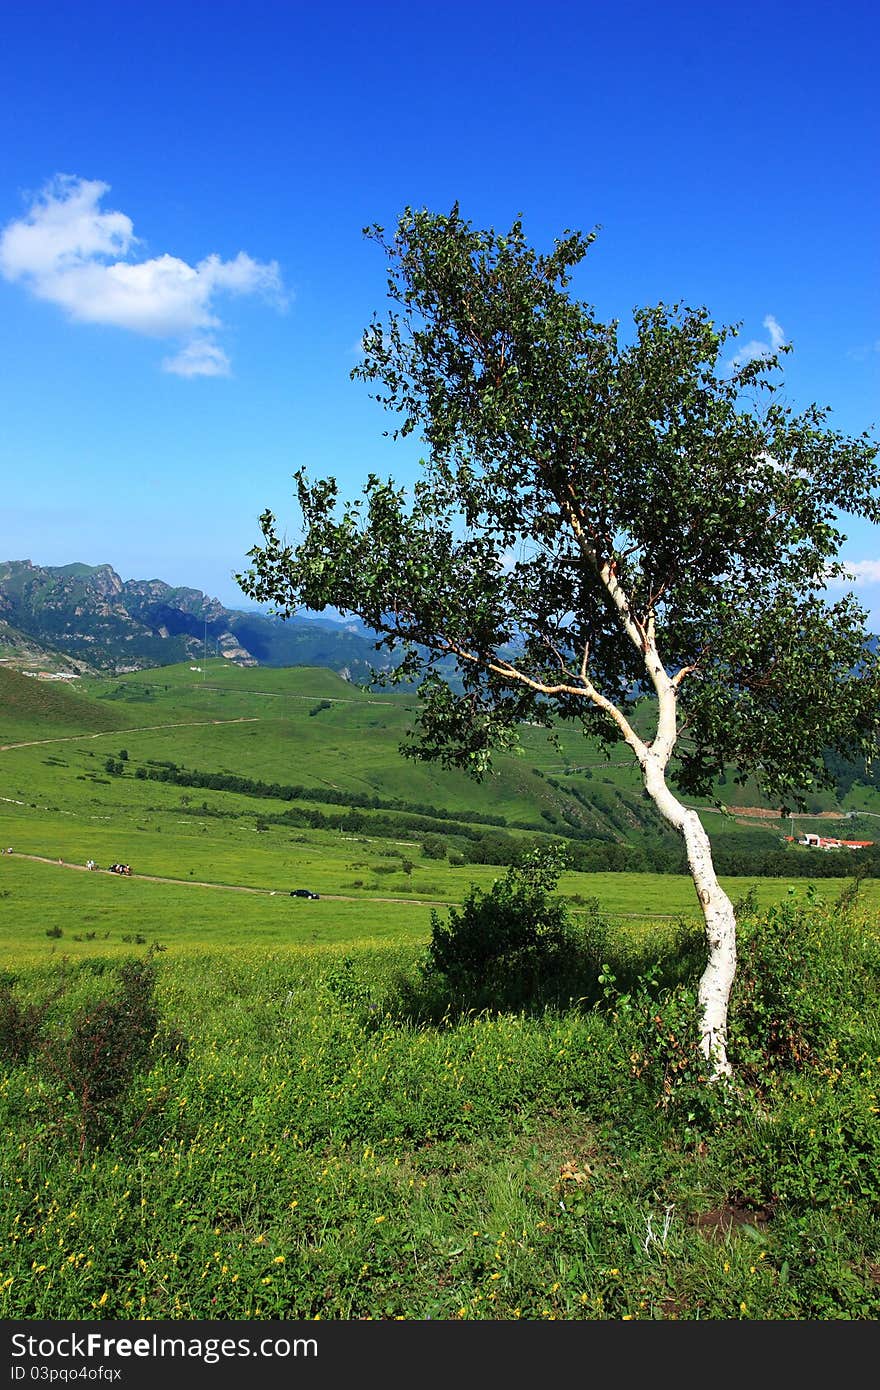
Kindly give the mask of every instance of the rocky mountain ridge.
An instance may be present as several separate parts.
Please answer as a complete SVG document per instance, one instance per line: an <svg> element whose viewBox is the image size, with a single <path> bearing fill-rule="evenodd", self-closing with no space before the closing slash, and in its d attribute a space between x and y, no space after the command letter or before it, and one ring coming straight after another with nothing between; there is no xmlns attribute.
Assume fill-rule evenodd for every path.
<svg viewBox="0 0 880 1390"><path fill-rule="evenodd" d="M157 579L123 581L110 564L91 566L78 563L60 567L43 567L26 560L0 562L0 657L12 665L32 665L44 656L46 669L57 670L63 664L84 674L102 672L118 674L216 654L242 665L324 665L353 680L367 680L371 668L388 663L375 649L370 631L358 623L339 624L319 617L295 617L286 621L260 612L231 610L198 589L171 585Z"/></svg>

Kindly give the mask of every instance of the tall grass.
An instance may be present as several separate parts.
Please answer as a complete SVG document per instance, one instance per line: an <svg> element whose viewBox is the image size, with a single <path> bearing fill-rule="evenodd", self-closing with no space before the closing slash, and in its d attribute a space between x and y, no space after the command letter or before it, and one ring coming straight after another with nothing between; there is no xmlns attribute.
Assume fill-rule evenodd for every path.
<svg viewBox="0 0 880 1390"><path fill-rule="evenodd" d="M610 933L593 1001L570 1007L418 1017L411 1004L426 951L420 943L167 954L156 959L156 1002L163 1026L185 1038L184 1054L167 1047L140 1057L108 1126L81 1154L58 1116L58 1078L46 1061L101 999L120 997L116 967L101 958L29 967L6 979L5 997L31 1017L35 1043L24 1057L8 1050L0 1088L2 1151L0 1313L14 1319L352 1319L875 1319L880 1311L880 1138L877 1121L880 954L876 925L858 907L796 895L747 919L730 1031L737 1085L707 1090L689 1042L694 982L688 970L672 985L688 944L670 933L661 958Z"/></svg>

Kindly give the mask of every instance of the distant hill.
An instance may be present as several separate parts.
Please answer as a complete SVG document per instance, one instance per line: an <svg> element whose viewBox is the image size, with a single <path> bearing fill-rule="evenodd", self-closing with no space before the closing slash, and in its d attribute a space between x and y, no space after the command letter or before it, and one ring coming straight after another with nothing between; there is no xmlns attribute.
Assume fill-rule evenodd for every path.
<svg viewBox="0 0 880 1390"><path fill-rule="evenodd" d="M40 680L29 674L0 665L0 743L85 732L102 732L125 728L135 721L129 711L95 700L78 688L78 682L72 686L61 680Z"/></svg>
<svg viewBox="0 0 880 1390"><path fill-rule="evenodd" d="M174 807L176 826L191 818L216 825L246 824L250 833L286 834L285 846L301 842L300 835L333 830L356 860L373 844L380 859L428 836L433 856L456 855L456 862L502 864L522 846L522 836L563 839L579 869L684 872L683 845L646 799L634 760L626 754L613 755L572 726L559 727L557 744L541 728L522 726L520 752L498 754L490 777L477 784L463 772L400 757L418 703L411 694L364 691L329 670L300 666L258 669L211 657L123 675L47 681L0 666L0 810L25 806L67 818L77 812L114 824L134 815L138 831L159 804ZM723 783L718 789L726 811L706 801L696 806L710 831L718 871L731 874L832 876L846 871L849 860L785 841L808 831L866 841L878 840L880 797L859 768L842 769L840 793L817 793L804 813L784 818L761 798L756 786ZM880 869L880 851L859 854L859 867L875 877Z"/></svg>
<svg viewBox="0 0 880 1390"><path fill-rule="evenodd" d="M122 674L217 654L240 665L286 666L305 665L326 667L353 681L367 680L372 669L387 669L391 658L374 650L374 638L361 622L339 623L316 617L294 617L285 621L265 614L229 609L197 589L171 586L158 579L123 581L109 564L94 566L76 563L60 567L39 567L27 560L0 562L0 658L16 668Z"/></svg>

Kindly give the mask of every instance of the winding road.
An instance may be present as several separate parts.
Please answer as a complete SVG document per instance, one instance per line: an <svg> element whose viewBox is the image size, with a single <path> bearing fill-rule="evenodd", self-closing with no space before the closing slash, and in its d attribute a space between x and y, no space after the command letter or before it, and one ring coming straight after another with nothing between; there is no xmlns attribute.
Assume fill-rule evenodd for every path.
<svg viewBox="0 0 880 1390"><path fill-rule="evenodd" d="M8 751L20 748L73 741L111 737L118 738L127 734L176 728L236 724L244 722L262 722L259 716L243 716L227 720L215 719L199 721L183 721L167 724L108 730L89 733L55 737L0 745L0 752Z"/></svg>
<svg viewBox="0 0 880 1390"><path fill-rule="evenodd" d="M127 875L111 875L113 876L181 886L197 886L224 891L255 894L265 896L290 896L287 890L278 890L197 880L190 878L183 879L133 872ZM455 900L435 899L423 900L412 897L369 897L323 893L319 897L330 901L404 903L425 906L443 906L448 905ZM97 872L110 876L110 869L88 870L85 865L47 856L25 853L12 850L13 857L33 861L82 872Z"/></svg>

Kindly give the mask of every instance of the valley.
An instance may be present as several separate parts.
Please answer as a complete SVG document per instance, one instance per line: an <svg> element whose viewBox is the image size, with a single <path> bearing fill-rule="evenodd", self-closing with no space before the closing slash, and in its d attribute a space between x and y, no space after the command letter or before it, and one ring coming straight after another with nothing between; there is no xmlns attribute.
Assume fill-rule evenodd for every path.
<svg viewBox="0 0 880 1390"><path fill-rule="evenodd" d="M544 730L524 728L522 755L500 757L495 772L483 782L399 754L417 707L413 695L365 690L324 668L241 668L219 658L115 676L55 683L0 668L0 842L15 852L1 859L0 959L40 961L56 954L123 953L137 940L173 951L242 945L349 944L371 940L427 941L433 912L462 901L473 883L485 888L529 845L562 840L571 860L559 886L576 916L598 901L604 914L638 931L681 919L698 923L697 906L675 842L657 822L625 757L607 757L573 730L561 730L555 747ZM853 861L785 844L784 834L818 826L852 836L879 810L875 790L854 782L846 795L791 821L756 803L754 788L736 788L744 799L724 812L707 802L700 810L719 850L723 881L735 899L753 886L762 905L783 900L790 883L815 874L825 893L839 892ZM750 865L776 855L776 872L723 873L725 857ZM105 869L117 860L132 865L132 878L120 883ZM319 894L317 903L290 899L297 886ZM91 858L102 868L98 874L73 873ZM870 876L860 890L871 902L876 888Z"/></svg>

